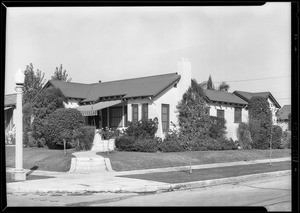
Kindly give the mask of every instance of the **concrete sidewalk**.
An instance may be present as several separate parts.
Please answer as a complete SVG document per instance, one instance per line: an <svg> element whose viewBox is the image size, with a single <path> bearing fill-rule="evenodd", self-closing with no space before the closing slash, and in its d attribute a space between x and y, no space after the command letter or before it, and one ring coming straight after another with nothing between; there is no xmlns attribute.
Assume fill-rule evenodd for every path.
<svg viewBox="0 0 300 213"><path fill-rule="evenodd" d="M218 179L202 181L198 181L185 183L172 184L161 182L137 179L121 177L118 177L122 175L137 174L141 174L157 172L180 171L190 167L175 167L171 168L165 168L146 170L140 170L119 172L97 171L88 174L69 172L53 172L36 170L32 172L33 171L25 170L33 175L49 176L53 178L50 178L7 183L7 193L37 193L41 194L45 193L49 194L80 194L102 192L112 192L116 193L125 192L132 192L136 193L166 191L182 189L202 187L249 180L261 177L272 177L286 175L291 175L291 170L266 173L255 174L236 177ZM232 166L252 164L263 163L269 163L269 159L264 160L236 162L212 164L196 165L191 168L195 169L214 168L228 166ZM277 159L272 159L272 162L290 161L290 158L279 158ZM8 173L14 169L7 169Z"/></svg>

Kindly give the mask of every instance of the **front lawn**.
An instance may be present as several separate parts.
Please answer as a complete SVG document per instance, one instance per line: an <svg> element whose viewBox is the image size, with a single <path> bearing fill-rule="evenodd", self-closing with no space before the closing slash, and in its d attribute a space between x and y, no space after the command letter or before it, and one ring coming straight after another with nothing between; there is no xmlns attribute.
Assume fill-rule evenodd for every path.
<svg viewBox="0 0 300 213"><path fill-rule="evenodd" d="M24 148L23 151L23 167L24 169L53 171L64 172L65 172L69 171L71 163L71 158L74 157L71 153L75 152L72 150L68 150L67 155L63 155L63 150L52 150L45 148ZM7 146L5 149L6 165L6 167L10 167L14 168L15 166L15 148L14 146L10 147Z"/></svg>
<svg viewBox="0 0 300 213"><path fill-rule="evenodd" d="M123 171L147 169L183 166L189 166L189 152L182 152L160 153L162 152L154 153L131 152L119 151L113 151L108 154L104 153L97 153L97 154L110 159L113 170L118 171ZM219 163L241 161L246 161L264 159L268 159L270 154L269 150L227 150L223 151L192 151L192 165L199 165L204 164ZM272 158L291 157L291 149L278 149L276 150L272 150Z"/></svg>
<svg viewBox="0 0 300 213"><path fill-rule="evenodd" d="M279 171L287 170L291 170L291 165L290 161L286 161L282 162L273 163L270 167L269 163L265 163L245 165L237 166L224 167L201 169L194 169L191 174L187 171L162 172L156 173L130 175L118 176L123 177L139 179L155 181L168 183L172 184L173 183L183 183L188 182L208 180L224 178L242 176L246 175L263 173Z"/></svg>

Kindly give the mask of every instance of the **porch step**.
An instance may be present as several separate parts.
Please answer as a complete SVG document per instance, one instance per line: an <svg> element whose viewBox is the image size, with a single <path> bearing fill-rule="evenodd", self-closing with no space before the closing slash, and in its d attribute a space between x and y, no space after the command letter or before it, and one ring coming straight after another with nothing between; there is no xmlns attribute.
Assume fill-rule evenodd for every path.
<svg viewBox="0 0 300 213"><path fill-rule="evenodd" d="M102 139L100 134L96 132L95 133L94 139L93 141L93 145L91 149L91 151L105 152L109 151L114 150L115 145L114 140L104 140Z"/></svg>

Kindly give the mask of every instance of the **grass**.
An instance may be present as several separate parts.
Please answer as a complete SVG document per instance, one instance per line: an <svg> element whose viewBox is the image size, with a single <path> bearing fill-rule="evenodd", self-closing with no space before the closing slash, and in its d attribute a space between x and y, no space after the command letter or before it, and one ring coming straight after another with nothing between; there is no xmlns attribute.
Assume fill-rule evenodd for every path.
<svg viewBox="0 0 300 213"><path fill-rule="evenodd" d="M103 153L96 153L106 158L109 158L112 166L112 169L116 171L124 171L146 169L183 166L189 166L189 152L155 153L150 153L117 151L113 151L109 154ZM262 159L268 159L270 154L270 150L227 150L223 151L191 151L192 161L192 165L197 165L215 163L219 163L241 161L246 161ZM278 149L276 150L272 150L272 158L291 157L291 149Z"/></svg>
<svg viewBox="0 0 300 213"><path fill-rule="evenodd" d="M205 169L199 169L193 170L191 175L188 171L168 172L152 173L144 174L130 175L118 176L123 177L139 179L155 181L168 183L172 184L173 183L180 183L198 181L209 180L223 178L233 177L254 174L272 172L286 170L291 170L291 161L286 161L284 162L272 163L272 166L269 165L269 163L258 164L254 164L239 166L224 167Z"/></svg>
<svg viewBox="0 0 300 213"><path fill-rule="evenodd" d="M23 167L24 169L39 170L52 171L65 172L69 171L71 163L71 158L74 157L71 153L75 152L72 150L68 150L67 154L65 155L63 154L63 150L52 150L45 148L24 148L23 151ZM15 167L15 147L6 147L5 149L6 167Z"/></svg>

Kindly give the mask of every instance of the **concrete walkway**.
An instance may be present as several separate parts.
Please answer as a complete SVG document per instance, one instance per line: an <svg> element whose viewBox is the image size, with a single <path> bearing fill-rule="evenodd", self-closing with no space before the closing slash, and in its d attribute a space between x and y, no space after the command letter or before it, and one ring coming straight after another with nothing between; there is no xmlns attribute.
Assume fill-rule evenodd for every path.
<svg viewBox="0 0 300 213"><path fill-rule="evenodd" d="M97 151L84 151L82 152L76 152L71 154L77 158L72 158L70 170L69 172L78 173L86 173L103 172L107 172L112 171L109 159L96 154Z"/></svg>
<svg viewBox="0 0 300 213"><path fill-rule="evenodd" d="M33 171L25 170L33 175L40 175L47 176L50 178L7 183L7 193L25 193L70 194L74 193L77 194L83 194L89 192L113 192L117 193L122 192L148 192L167 191L177 189L195 188L228 183L248 180L261 177L289 175L291 174L291 170L284 171L265 173L218 179L175 184L171 184L162 182L121 177L121 175L138 174L157 172L176 171L187 167L178 167L174 168L166 168L147 170L140 170L120 172L97 170L93 170L93 172L86 173L82 172L53 172L36 170L32 172ZM193 166L193 169L211 168L259 163L268 163L270 159L265 159L265 160L234 162L218 164L209 164ZM272 159L272 162L288 161L292 160L289 158L280 158L276 159ZM82 155L77 153L78 158L86 158L82 151ZM14 169L7 169L8 173Z"/></svg>

